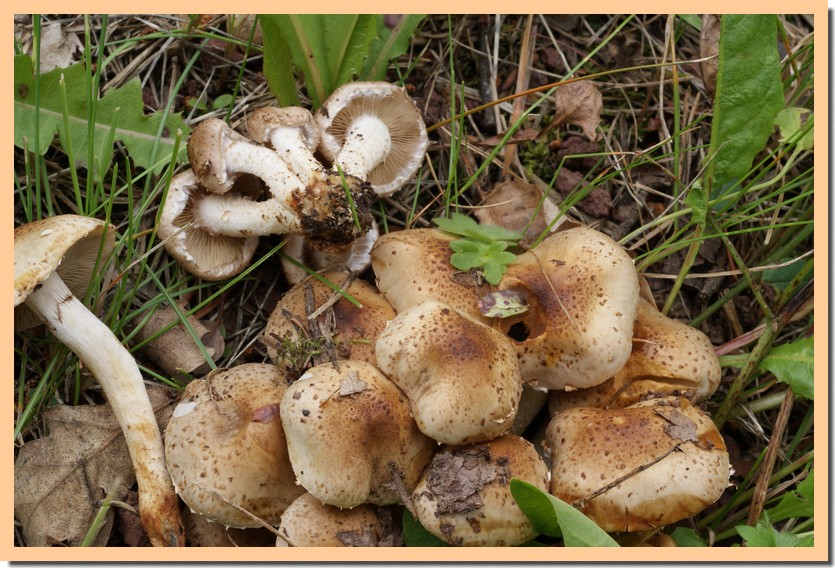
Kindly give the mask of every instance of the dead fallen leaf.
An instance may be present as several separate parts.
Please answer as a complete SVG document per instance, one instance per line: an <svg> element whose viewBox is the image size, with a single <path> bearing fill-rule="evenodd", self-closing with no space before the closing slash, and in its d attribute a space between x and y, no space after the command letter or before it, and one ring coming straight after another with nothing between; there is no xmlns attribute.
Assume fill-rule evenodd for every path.
<svg viewBox="0 0 835 568"><path fill-rule="evenodd" d="M14 512L28 546L80 545L98 510L100 501L112 487L114 479L121 476L125 481L122 490L116 492L115 497L123 499L135 479L130 457L120 428L109 405L95 406L57 406L46 409L42 414L48 436L24 444L19 450L14 469ZM172 390L159 386L149 386L148 392L162 430L173 410L175 399ZM98 546L106 545L113 523L112 509L94 544Z"/></svg>
<svg viewBox="0 0 835 568"><path fill-rule="evenodd" d="M702 81L707 92L712 96L715 91L715 84L718 65L718 55L720 32L720 19L719 15L713 14L706 14L702 16L702 22L700 34L700 58L711 57L711 59L701 62Z"/></svg>
<svg viewBox="0 0 835 568"><path fill-rule="evenodd" d="M56 68L68 68L78 61L79 56L83 53L83 45L75 34L65 34L57 21L43 26L40 42L40 73L45 73Z"/></svg>
<svg viewBox="0 0 835 568"><path fill-rule="evenodd" d="M359 393L367 389L368 384L360 379L357 371L353 371L341 379L339 391L338 393L340 397L348 396Z"/></svg>
<svg viewBox="0 0 835 568"><path fill-rule="evenodd" d="M475 214L482 224L496 225L518 232L525 231L525 236L522 242L525 246L532 243L548 226L558 213L558 207L550 197L543 202L543 191L535 185L521 180L514 180L496 185L484 199L483 206L476 209ZM560 225L558 221L552 229ZM536 217L530 221L536 211Z"/></svg>
<svg viewBox="0 0 835 568"><path fill-rule="evenodd" d="M589 140L594 141L596 137L596 130L600 122L600 116L602 109L602 95L595 85L590 81L579 81L559 87L555 94L555 116L549 128L556 127L566 123L578 126Z"/></svg>
<svg viewBox="0 0 835 568"><path fill-rule="evenodd" d="M484 505L481 491L484 486L498 479L500 483L508 481L510 476L506 461L502 463L493 460L488 446L473 446L440 451L432 460L427 471L427 488L436 501L436 516L473 511Z"/></svg>
<svg viewBox="0 0 835 568"><path fill-rule="evenodd" d="M686 415L672 407L655 408L656 413L663 417L669 423L663 429L671 438L676 439L682 442L687 442L689 441L698 442L697 427L696 423Z"/></svg>

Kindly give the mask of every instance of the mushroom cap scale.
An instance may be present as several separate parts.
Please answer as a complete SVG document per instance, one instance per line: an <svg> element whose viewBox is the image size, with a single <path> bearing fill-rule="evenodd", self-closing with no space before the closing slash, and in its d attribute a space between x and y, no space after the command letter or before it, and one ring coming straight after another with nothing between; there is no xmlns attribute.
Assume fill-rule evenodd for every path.
<svg viewBox="0 0 835 568"><path fill-rule="evenodd" d="M384 505L398 503L401 497L395 487L394 475L399 475L406 492L413 490L425 465L437 444L419 431L411 415L407 398L395 384L369 363L348 360L314 366L289 387L281 403L281 418L286 435L290 459L299 483L320 501L334 506L349 508L365 503Z"/></svg>
<svg viewBox="0 0 835 568"><path fill-rule="evenodd" d="M278 524L281 515L290 503L304 491L296 483L289 460L283 429L279 415L279 404L286 390L286 378L272 365L249 363L232 368L214 371L206 377L189 383L166 428L164 437L166 458L169 471L181 498L193 511L223 525L237 528L258 527L259 523L216 496L220 495L269 523Z"/></svg>
<svg viewBox="0 0 835 568"><path fill-rule="evenodd" d="M632 333L639 296L638 276L630 257L613 239L598 231L583 226L552 234L536 247L520 255L509 266L499 285L499 289L516 291L526 298L528 310L520 315L497 319L495 325L511 337L517 352L523 380L537 387L553 390L590 387L601 383L616 373L626 363L632 348Z"/></svg>
<svg viewBox="0 0 835 568"><path fill-rule="evenodd" d="M412 496L418 519L425 528L449 544L460 546L515 546L531 540L536 534L529 520L516 503L510 491L510 479L516 478L530 483L543 491L548 491L548 468L531 443L520 437L507 434L483 443L461 446L444 445L440 447L425 470Z"/></svg>
<svg viewBox="0 0 835 568"><path fill-rule="evenodd" d="M110 256L115 244L115 228L98 219L76 215L62 215L28 223L14 229L14 320L15 329L22 330L39 325L41 321L23 302L30 293L55 270L73 294L83 299L99 259L99 267Z"/></svg>
<svg viewBox="0 0 835 568"><path fill-rule="evenodd" d="M545 438L552 460L551 493L569 503L580 502L579 509L606 531L641 531L670 524L697 513L718 499L728 484L730 470L728 453L722 437L709 417L683 398L665 397L640 402L624 409L573 408L556 413L548 425Z"/></svg>
<svg viewBox="0 0 835 568"><path fill-rule="evenodd" d="M379 368L397 384L409 398L413 414L420 430L438 442L458 445L488 440L504 433L512 426L521 395L522 384L514 351L508 339L499 332L440 302L426 301L397 315L377 339L376 354Z"/></svg>

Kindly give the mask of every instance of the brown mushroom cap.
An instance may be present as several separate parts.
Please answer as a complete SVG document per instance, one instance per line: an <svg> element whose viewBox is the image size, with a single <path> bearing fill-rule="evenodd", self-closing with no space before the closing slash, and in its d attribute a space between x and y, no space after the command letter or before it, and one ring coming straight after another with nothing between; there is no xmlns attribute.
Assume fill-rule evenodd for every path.
<svg viewBox="0 0 835 568"><path fill-rule="evenodd" d="M227 528L185 508L183 515L187 544L191 547L263 547L272 546L276 537L271 531L265 528L251 528L243 529Z"/></svg>
<svg viewBox="0 0 835 568"><path fill-rule="evenodd" d="M730 471L728 452L720 433L709 417L683 398L667 397L643 401L624 409L573 408L555 414L548 426L546 435L552 461L551 493L568 503L578 502L578 508L606 531L640 531L671 524L699 512L719 498L728 483Z"/></svg>
<svg viewBox="0 0 835 568"><path fill-rule="evenodd" d="M402 486L407 492L413 489L425 464L429 461L436 444L419 431L411 415L407 398L398 387L372 365L361 361L340 361L338 366L328 363L313 367L289 387L281 403L281 415L291 462L300 484L320 501L334 506L350 508L365 503L384 505L401 502L401 495L396 489L395 474L402 480Z"/></svg>
<svg viewBox="0 0 835 568"><path fill-rule="evenodd" d="M158 235L163 241L167 252L179 262L181 266L190 273L205 280L216 281L234 277L245 269L251 262L257 248L259 238L255 236L247 237L238 237L215 234L191 224L193 220L193 207L207 192L191 170L186 170L173 177L161 213L158 226Z"/></svg>
<svg viewBox="0 0 835 568"><path fill-rule="evenodd" d="M537 535L528 519L518 506L510 491L510 481L513 477L529 483L544 491L548 490L548 469L530 442L520 437L507 434L487 442L465 446L441 446L427 467L412 495L412 499L418 519L425 528L449 544L460 546L516 546L533 538Z"/></svg>
<svg viewBox="0 0 835 568"><path fill-rule="evenodd" d="M510 265L499 285L500 289L512 290L524 295L529 309L522 314L497 320L496 325L514 340L523 380L535 386L553 390L590 387L602 383L623 367L631 351L632 332L639 296L638 277L631 259L622 247L605 234L587 227L579 227L555 233L531 250L521 255Z"/></svg>
<svg viewBox="0 0 835 568"><path fill-rule="evenodd" d="M321 133L320 150L327 160L333 161L341 149L355 120L364 115L372 115L385 123L391 140L391 149L381 163L369 173L367 180L379 195L389 195L398 189L414 175L423 160L428 142L426 128L420 112L413 101L401 87L385 82L355 82L345 84L337 88L322 105L315 115ZM367 140L362 143L374 144L375 140Z"/></svg>
<svg viewBox="0 0 835 568"><path fill-rule="evenodd" d="M311 112L303 107L262 107L252 112L247 120L247 132L254 141L267 146L272 146L271 137L274 130L280 128L291 128L298 129L300 137L306 149L311 152L315 150L319 143L320 134Z"/></svg>
<svg viewBox="0 0 835 568"><path fill-rule="evenodd" d="M501 333L440 302L426 301L397 315L377 339L376 354L379 368L397 384L409 398L413 415L421 431L438 442L458 445L489 440L504 433L511 427L518 408L522 386L515 354L509 340Z"/></svg>
<svg viewBox="0 0 835 568"><path fill-rule="evenodd" d="M195 512L226 526L241 528L262 526L256 521L225 502L217 494L271 524L277 524L288 505L304 491L296 483L289 459L282 425L279 415L279 404L286 390L286 378L272 365L251 363L210 373L206 378L192 381L187 387L169 422L164 435L167 465L180 497Z"/></svg>
<svg viewBox="0 0 835 568"><path fill-rule="evenodd" d="M721 377L721 368L714 349L707 336L697 329L666 316L642 298L639 303L633 333L633 349L625 365L612 378L597 386L569 392L555 391L551 394L549 405L551 413L574 406L621 408L628 406L651 394L685 396L696 403L707 399L717 390Z"/></svg>
<svg viewBox="0 0 835 568"><path fill-rule="evenodd" d="M279 301L270 316L265 327L262 340L272 361L291 376L297 376L314 364L327 360L328 353L324 350L325 344L321 342L311 345L306 349L302 342L311 336L309 327L306 337L299 329L299 322L309 326L307 316L309 307L315 312L340 293L326 283L316 278L309 278L292 287ZM386 300L373 286L362 280L353 278L344 291L363 306L358 307L342 296L315 320L332 337L335 349L333 354L340 359L362 360L376 365L375 344L378 336L395 315L394 311ZM341 272L327 272L321 275L335 286L342 286L348 279L348 274ZM312 304L308 306L307 291L308 287L312 294ZM323 360L318 362L316 356L320 351Z"/></svg>
<svg viewBox="0 0 835 568"><path fill-rule="evenodd" d="M377 286L398 313L428 300L440 301L484 323L491 322L478 310L478 300L491 291L490 286L477 280L468 273L460 272L449 263L453 252L449 243L459 238L437 229L408 229L380 235L371 251L371 264L376 276Z"/></svg>
<svg viewBox="0 0 835 568"><path fill-rule="evenodd" d="M84 298L99 257L99 268L112 252L115 242L115 228L98 219L76 215L62 215L28 223L14 229L14 326L17 331L40 325L41 321L23 302L29 294L55 270L74 295Z"/></svg>
<svg viewBox="0 0 835 568"><path fill-rule="evenodd" d="M309 493L304 493L291 504L282 516L277 544L281 545L283 537L295 547L328 547L395 546L402 543L402 536L398 528L393 522L391 511L374 505L363 504L350 509L343 509L322 503Z"/></svg>

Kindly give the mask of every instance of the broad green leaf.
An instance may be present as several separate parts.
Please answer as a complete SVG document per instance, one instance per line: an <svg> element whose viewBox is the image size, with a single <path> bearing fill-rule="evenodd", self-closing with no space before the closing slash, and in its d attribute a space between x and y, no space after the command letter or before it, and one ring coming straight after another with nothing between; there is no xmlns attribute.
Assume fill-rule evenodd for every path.
<svg viewBox="0 0 835 568"><path fill-rule="evenodd" d="M465 271L480 267L486 280L493 285L498 284L507 269L507 265L515 261L516 255L505 251L508 245L505 241L499 241L488 244L477 241L463 240L453 241L450 245L454 252L450 259L451 264L457 269Z"/></svg>
<svg viewBox="0 0 835 568"><path fill-rule="evenodd" d="M707 547L707 543L701 538L698 535L694 529L687 527L677 527L672 531L671 536L678 547Z"/></svg>
<svg viewBox="0 0 835 568"><path fill-rule="evenodd" d="M693 222L698 225L705 225L708 208L708 201L707 196L700 183L694 183L689 190L685 199L685 203L692 209Z"/></svg>
<svg viewBox="0 0 835 568"><path fill-rule="evenodd" d="M280 31L275 16L260 15L259 19L262 30L264 47L264 55L262 68L271 93L275 96L280 106L299 106L291 51Z"/></svg>
<svg viewBox="0 0 835 568"><path fill-rule="evenodd" d="M751 547L810 547L814 545L814 541L812 536L799 537L789 533L784 533L776 530L767 519L761 519L756 526L751 526L743 525L735 527L736 530L745 541L746 546Z"/></svg>
<svg viewBox="0 0 835 568"><path fill-rule="evenodd" d="M405 53L408 48L412 35L419 24L426 16L422 14L405 14L401 16L392 30L385 26L384 18L380 17L377 21L377 36L369 48L369 56L365 63L362 73L363 80L381 80L385 78L388 65L391 60Z"/></svg>
<svg viewBox="0 0 835 568"><path fill-rule="evenodd" d="M809 337L791 343L787 343L771 349L760 362L760 368L773 374L781 382L787 383L795 395L811 400L814 398L814 343L813 338Z"/></svg>
<svg viewBox="0 0 835 568"><path fill-rule="evenodd" d="M314 108L318 108L332 90L333 86L330 79L331 71L325 44L325 37L322 32L324 16L316 14L277 14L264 17L264 21L272 20L292 55L292 59L297 69L302 75L307 92L313 104Z"/></svg>
<svg viewBox="0 0 835 568"><path fill-rule="evenodd" d="M791 518L808 518L814 516L814 471L798 485L797 491L784 494L779 503L768 511L768 516L772 522L776 522Z"/></svg>
<svg viewBox="0 0 835 568"><path fill-rule="evenodd" d="M770 285L781 292L793 279L804 266L806 261L802 260L801 259L781 267L764 271L762 278L762 283ZM812 277L811 273L802 283L806 282ZM776 261L779 263L785 262L788 258Z"/></svg>
<svg viewBox="0 0 835 568"><path fill-rule="evenodd" d="M457 235L462 236L482 242L487 243L491 243L497 241L502 241L517 242L523 238L522 234L516 231L509 230L502 227L491 225L481 225L469 216L455 212L448 218L436 218L432 221L442 230Z"/></svg>
<svg viewBox="0 0 835 568"><path fill-rule="evenodd" d="M804 129L811 119L813 120L812 114L810 110L804 108L794 107L790 107L780 111L774 121L774 125L780 130L780 142L784 144L800 136L796 143L798 149L803 150L809 150L813 149L814 143L814 130L813 126Z"/></svg>
<svg viewBox="0 0 835 568"><path fill-rule="evenodd" d="M781 76L780 59L777 49L777 16L772 14L723 14L721 18L721 27L712 130L709 155L708 175L713 181L712 197L716 197L727 192L734 183L747 176L756 155L762 150L773 131L775 118L784 105Z"/></svg>
<svg viewBox="0 0 835 568"><path fill-rule="evenodd" d="M331 73L331 82L330 91L343 84L349 82L355 77L359 77L363 65L368 54L369 47L376 36L377 23L380 16L367 15L335 15L323 16L324 34L326 39L327 55Z"/></svg>
<svg viewBox="0 0 835 568"><path fill-rule="evenodd" d="M178 132L184 141L190 130L179 114L164 115L161 111L145 116L143 109L142 88L138 78L108 92L96 102L96 111L92 140L89 139L89 105L86 89L88 76L83 64L77 64L65 69L58 68L40 76L40 93L39 108L35 106L35 79L32 61L26 54L14 57L14 144L42 155L51 145L57 132L62 147L66 149L70 143L76 159L87 160L89 144L93 146L95 158L101 171L108 170L112 153L111 138L124 144L137 167L158 173L170 163ZM60 86L62 78L65 85L68 120L68 128L64 126L64 97ZM185 144L181 144L177 162L187 161ZM38 147L34 146L36 138L35 134L36 114L39 120Z"/></svg>
<svg viewBox="0 0 835 568"><path fill-rule="evenodd" d="M691 26L697 30L701 30L702 21L701 20L701 16L697 14L677 14L678 17Z"/></svg>
<svg viewBox="0 0 835 568"><path fill-rule="evenodd" d="M406 546L411 547L444 547L449 546L447 543L428 531L408 510L403 510L403 535Z"/></svg>
<svg viewBox="0 0 835 568"><path fill-rule="evenodd" d="M530 520L535 530L549 536L556 536L555 522L561 532L565 546L574 547L618 547L617 542L596 524L572 506L528 483L515 478L511 480L510 490L517 504Z"/></svg>

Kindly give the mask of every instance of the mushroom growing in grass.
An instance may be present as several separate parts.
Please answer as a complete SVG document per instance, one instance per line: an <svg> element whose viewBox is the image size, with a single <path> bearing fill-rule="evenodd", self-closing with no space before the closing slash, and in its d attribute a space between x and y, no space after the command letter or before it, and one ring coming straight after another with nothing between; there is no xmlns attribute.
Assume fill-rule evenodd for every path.
<svg viewBox="0 0 835 568"><path fill-rule="evenodd" d="M520 255L509 266L499 285L499 289L514 291L525 299L528 309L522 314L496 320L496 325L513 340L524 380L533 386L553 390L591 387L603 382L622 368L631 353L633 328L639 296L638 275L627 252L608 236L591 228L579 227L555 233L544 240L536 247Z"/></svg>
<svg viewBox="0 0 835 568"><path fill-rule="evenodd" d="M349 508L365 503L384 505L400 503L416 485L421 472L433 453L436 443L419 431L411 415L408 400L400 389L371 364L360 361L341 361L314 366L290 386L281 402L280 411L291 462L299 483L319 501L338 507Z"/></svg>
<svg viewBox="0 0 835 568"><path fill-rule="evenodd" d="M390 509L368 504L359 505L350 509L344 509L324 504L309 493L304 493L291 504L282 516L279 528L279 537L276 541L276 546L285 546L289 543L296 547L367 547L402 546L402 535L398 526L394 523Z"/></svg>
<svg viewBox="0 0 835 568"><path fill-rule="evenodd" d="M440 302L427 301L397 315L380 335L376 345L376 355L379 368L398 385L409 398L415 421L422 432L438 442L457 445L489 440L508 431L512 426L523 388L514 350L508 339L501 333Z"/></svg>
<svg viewBox="0 0 835 568"><path fill-rule="evenodd" d="M157 232L163 243L167 252L188 272L204 280L215 281L231 278L242 272L250 264L258 245L259 238L255 236L229 236L218 234L209 228L202 228L194 223L194 207L208 195L208 191L202 186L193 171L188 169L172 177L168 192L159 217Z"/></svg>
<svg viewBox="0 0 835 568"><path fill-rule="evenodd" d="M192 212L194 225L211 233L242 237L292 233L309 235L327 242L349 243L369 229L371 218L370 208L374 193L357 178L329 173L307 185L302 179L291 171L275 150L254 143L236 132L220 119L207 119L196 126L188 141L188 150L191 166L200 183L211 192L195 203ZM262 180L269 190L269 198L262 200L243 198L231 191L236 180L243 174L251 174Z"/></svg>
<svg viewBox="0 0 835 568"><path fill-rule="evenodd" d="M533 539L537 534L527 517L518 506L510 491L510 480L516 478L531 484L544 491L548 491L548 468L531 443L520 437L507 434L487 442L463 446L441 446L428 465L412 495L412 500L418 519L425 528L442 540L456 546L516 546Z"/></svg>
<svg viewBox="0 0 835 568"><path fill-rule="evenodd" d="M290 464L282 423L279 416L279 405L287 387L286 378L273 365L250 363L226 369L213 371L203 379L194 380L187 386L165 430L165 451L169 470L179 495L194 513L227 527L243 528L264 526L255 517L270 524L277 524L283 512L304 490L298 486Z"/></svg>
<svg viewBox="0 0 835 568"><path fill-rule="evenodd" d="M316 177L321 178L326 169L313 155L320 141L320 134L311 112L303 107L263 107L252 112L247 119L247 132L253 141L273 149L289 168L305 185L309 185Z"/></svg>
<svg viewBox="0 0 835 568"><path fill-rule="evenodd" d="M646 300L640 299L633 331L633 344L632 351L625 365L611 378L597 386L568 392L552 391L548 407L552 412L576 406L608 408L622 408L630 405L649 395L666 395L685 396L694 402L700 402L709 398L717 390L721 377L721 368L713 347L708 337L696 328L667 317Z"/></svg>
<svg viewBox="0 0 835 568"><path fill-rule="evenodd" d="M316 118L321 133L320 150L326 159L338 164L344 172L369 182L379 196L390 195L406 183L415 174L424 158L428 141L425 125L420 112L413 101L401 87L385 82L355 82L345 84L334 90L317 111Z"/></svg>
<svg viewBox="0 0 835 568"><path fill-rule="evenodd" d="M709 417L683 397L663 397L640 402L623 409L574 408L558 412L547 426L546 443L551 453L551 494L576 507L607 532L639 531L661 527L694 515L719 499L728 484L730 474L729 455L720 433Z"/></svg>
<svg viewBox="0 0 835 568"><path fill-rule="evenodd" d="M395 314L388 302L373 286L344 272L324 272L320 278L310 277L287 291L274 308L264 328L262 340L272 361L293 380L313 365L333 360L342 359L361 360L376 365L375 346L377 338ZM360 307L344 296L343 292L360 304Z"/></svg>
<svg viewBox="0 0 835 568"><path fill-rule="evenodd" d="M108 258L114 246L116 229L97 219L72 215L64 215L33 222L14 229L14 279L15 325L18 330L37 321L43 322L51 332L78 356L100 384L123 432L134 468L138 486L140 519L153 546L179 546L184 544L183 529L173 485L166 469L162 439L157 421L140 372L134 359L111 330L83 305L76 295L83 295L89 285L92 271Z"/></svg>

